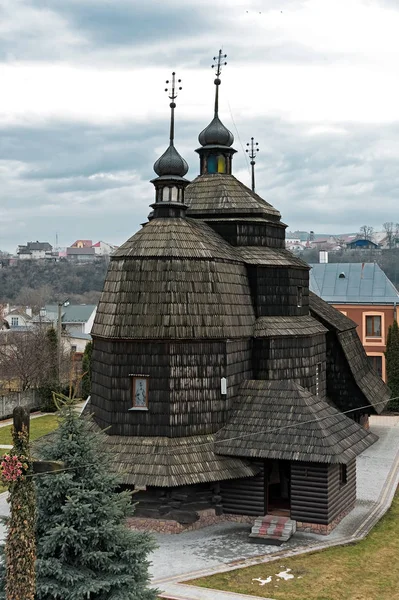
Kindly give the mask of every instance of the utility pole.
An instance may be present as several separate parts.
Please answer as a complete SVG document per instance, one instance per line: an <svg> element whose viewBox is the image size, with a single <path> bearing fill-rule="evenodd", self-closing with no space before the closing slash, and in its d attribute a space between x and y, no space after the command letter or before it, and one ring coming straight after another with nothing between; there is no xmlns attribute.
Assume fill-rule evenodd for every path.
<svg viewBox="0 0 399 600"><path fill-rule="evenodd" d="M58 302L57 330L57 366L58 384L61 384L61 372L62 350L62 307L70 305L68 299L67 299L62 302Z"/></svg>
<svg viewBox="0 0 399 600"><path fill-rule="evenodd" d="M257 142L254 142L254 138L252 136L251 139L250 143L245 144L249 147L246 151L248 153L249 157L251 160L250 164L251 166L251 173L252 177L251 186L252 191L255 192L255 160L256 156L259 151L258 144Z"/></svg>

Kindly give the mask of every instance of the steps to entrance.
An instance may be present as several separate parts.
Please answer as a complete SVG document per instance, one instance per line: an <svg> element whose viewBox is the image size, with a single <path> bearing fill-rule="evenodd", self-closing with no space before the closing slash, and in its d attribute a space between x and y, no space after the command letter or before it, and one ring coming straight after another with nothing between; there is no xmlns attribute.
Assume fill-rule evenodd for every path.
<svg viewBox="0 0 399 600"><path fill-rule="evenodd" d="M256 519L249 536L251 542L259 543L274 544L278 545L289 540L296 531L296 522L288 517L272 515L267 515L256 518Z"/></svg>

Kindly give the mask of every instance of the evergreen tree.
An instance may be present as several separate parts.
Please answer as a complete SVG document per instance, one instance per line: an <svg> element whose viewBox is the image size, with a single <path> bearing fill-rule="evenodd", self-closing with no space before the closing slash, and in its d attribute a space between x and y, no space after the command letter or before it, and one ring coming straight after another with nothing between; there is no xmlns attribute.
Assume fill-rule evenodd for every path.
<svg viewBox="0 0 399 600"><path fill-rule="evenodd" d="M385 355L386 357L386 365L387 383L391 390L392 399L388 405L388 410L394 411L399 410L399 331L398 322L395 320L388 330L387 342Z"/></svg>
<svg viewBox="0 0 399 600"><path fill-rule="evenodd" d="M85 347L85 348L82 360L82 369L83 373L82 382L81 387L82 385L82 397L87 398L91 393L91 368L92 346L92 342L88 342Z"/></svg>
<svg viewBox="0 0 399 600"><path fill-rule="evenodd" d="M38 510L37 535L36 600L154 600L157 592L148 588L148 555L154 546L149 534L128 530L124 523L125 519L131 512L131 493L115 491L118 481L112 473L102 440L103 434L94 433L88 420L80 418L72 408L64 408L59 429L40 450L41 458L65 462L66 471L55 474L36 477Z"/></svg>

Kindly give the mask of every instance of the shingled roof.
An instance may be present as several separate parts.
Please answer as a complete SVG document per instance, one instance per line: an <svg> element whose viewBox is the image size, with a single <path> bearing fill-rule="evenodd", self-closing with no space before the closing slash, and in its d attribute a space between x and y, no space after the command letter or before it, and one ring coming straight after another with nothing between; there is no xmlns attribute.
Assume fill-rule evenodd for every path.
<svg viewBox="0 0 399 600"><path fill-rule="evenodd" d="M309 307L311 312L338 332L356 328L357 324L325 301L313 292L309 291Z"/></svg>
<svg viewBox="0 0 399 600"><path fill-rule="evenodd" d="M290 252L289 250L276 248L271 248L264 246L239 246L235 248L236 252L246 264L264 266L279 266L310 269L309 265L304 261Z"/></svg>
<svg viewBox="0 0 399 600"><path fill-rule="evenodd" d="M379 438L364 429L345 415L292 381L248 380L243 383L235 401L233 413L228 424L215 435L215 452L222 455L251 458L276 459L330 463L347 463L375 442Z"/></svg>
<svg viewBox="0 0 399 600"><path fill-rule="evenodd" d="M259 317L255 324L254 333L254 337L297 336L305 336L323 334L329 331L318 321L311 316L305 315L307 316L283 316L271 316Z"/></svg>
<svg viewBox="0 0 399 600"><path fill-rule="evenodd" d="M92 336L120 339L183 339L248 337L252 335L255 318L245 265L226 242L206 224L194 219L164 218L151 221L117 250L112 257L92 332Z"/></svg>
<svg viewBox="0 0 399 600"><path fill-rule="evenodd" d="M367 358L366 354L356 330L357 324L332 306L320 298L315 293L309 292L309 299L310 312L317 318L332 332L336 335L336 338L343 352L350 370L358 387L364 396L366 400L373 408L379 415L384 409L390 398L390 390L378 374L374 371Z"/></svg>
<svg viewBox="0 0 399 600"><path fill-rule="evenodd" d="M349 365L352 374L358 386L363 394L373 407L378 415L383 411L391 396L389 389L382 379L374 370L368 361L360 339L355 329L337 333L337 336Z"/></svg>
<svg viewBox="0 0 399 600"><path fill-rule="evenodd" d="M170 487L253 476L258 473L259 467L239 458L218 456L213 451L214 435L207 435L176 438L158 437L108 436L104 431L115 471L120 474L122 483L138 486ZM101 431L92 418L91 426L94 431ZM84 413L89 414L90 406Z"/></svg>
<svg viewBox="0 0 399 600"><path fill-rule="evenodd" d="M187 214L189 216L200 216L205 219L205 216L220 215L220 214L232 216L240 214L247 217L256 216L261 216L275 221L281 218L280 212L243 184L232 175L218 174L206 174L198 177L186 188L185 195L185 202L189 208Z"/></svg>

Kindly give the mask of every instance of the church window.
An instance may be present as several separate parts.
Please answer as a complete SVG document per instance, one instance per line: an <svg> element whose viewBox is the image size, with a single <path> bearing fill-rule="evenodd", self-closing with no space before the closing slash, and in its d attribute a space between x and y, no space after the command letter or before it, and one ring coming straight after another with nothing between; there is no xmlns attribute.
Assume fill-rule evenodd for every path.
<svg viewBox="0 0 399 600"><path fill-rule="evenodd" d="M148 400L149 380L148 376L142 375L133 375L132 378L132 408L144 410L148 409Z"/></svg>
<svg viewBox="0 0 399 600"><path fill-rule="evenodd" d="M223 155L219 155L217 158L217 172L220 173L226 173L226 160L224 156Z"/></svg>
<svg viewBox="0 0 399 600"><path fill-rule="evenodd" d="M163 190L163 195L162 199L164 202L168 202L169 201L169 197L170 189L169 187L164 187Z"/></svg>
<svg viewBox="0 0 399 600"><path fill-rule="evenodd" d="M175 186L171 188L171 201L176 202L178 201L178 188Z"/></svg>
<svg viewBox="0 0 399 600"><path fill-rule="evenodd" d="M210 155L211 156L208 156L207 167L207 171L210 175L211 174L217 173L217 156L215 155Z"/></svg>

